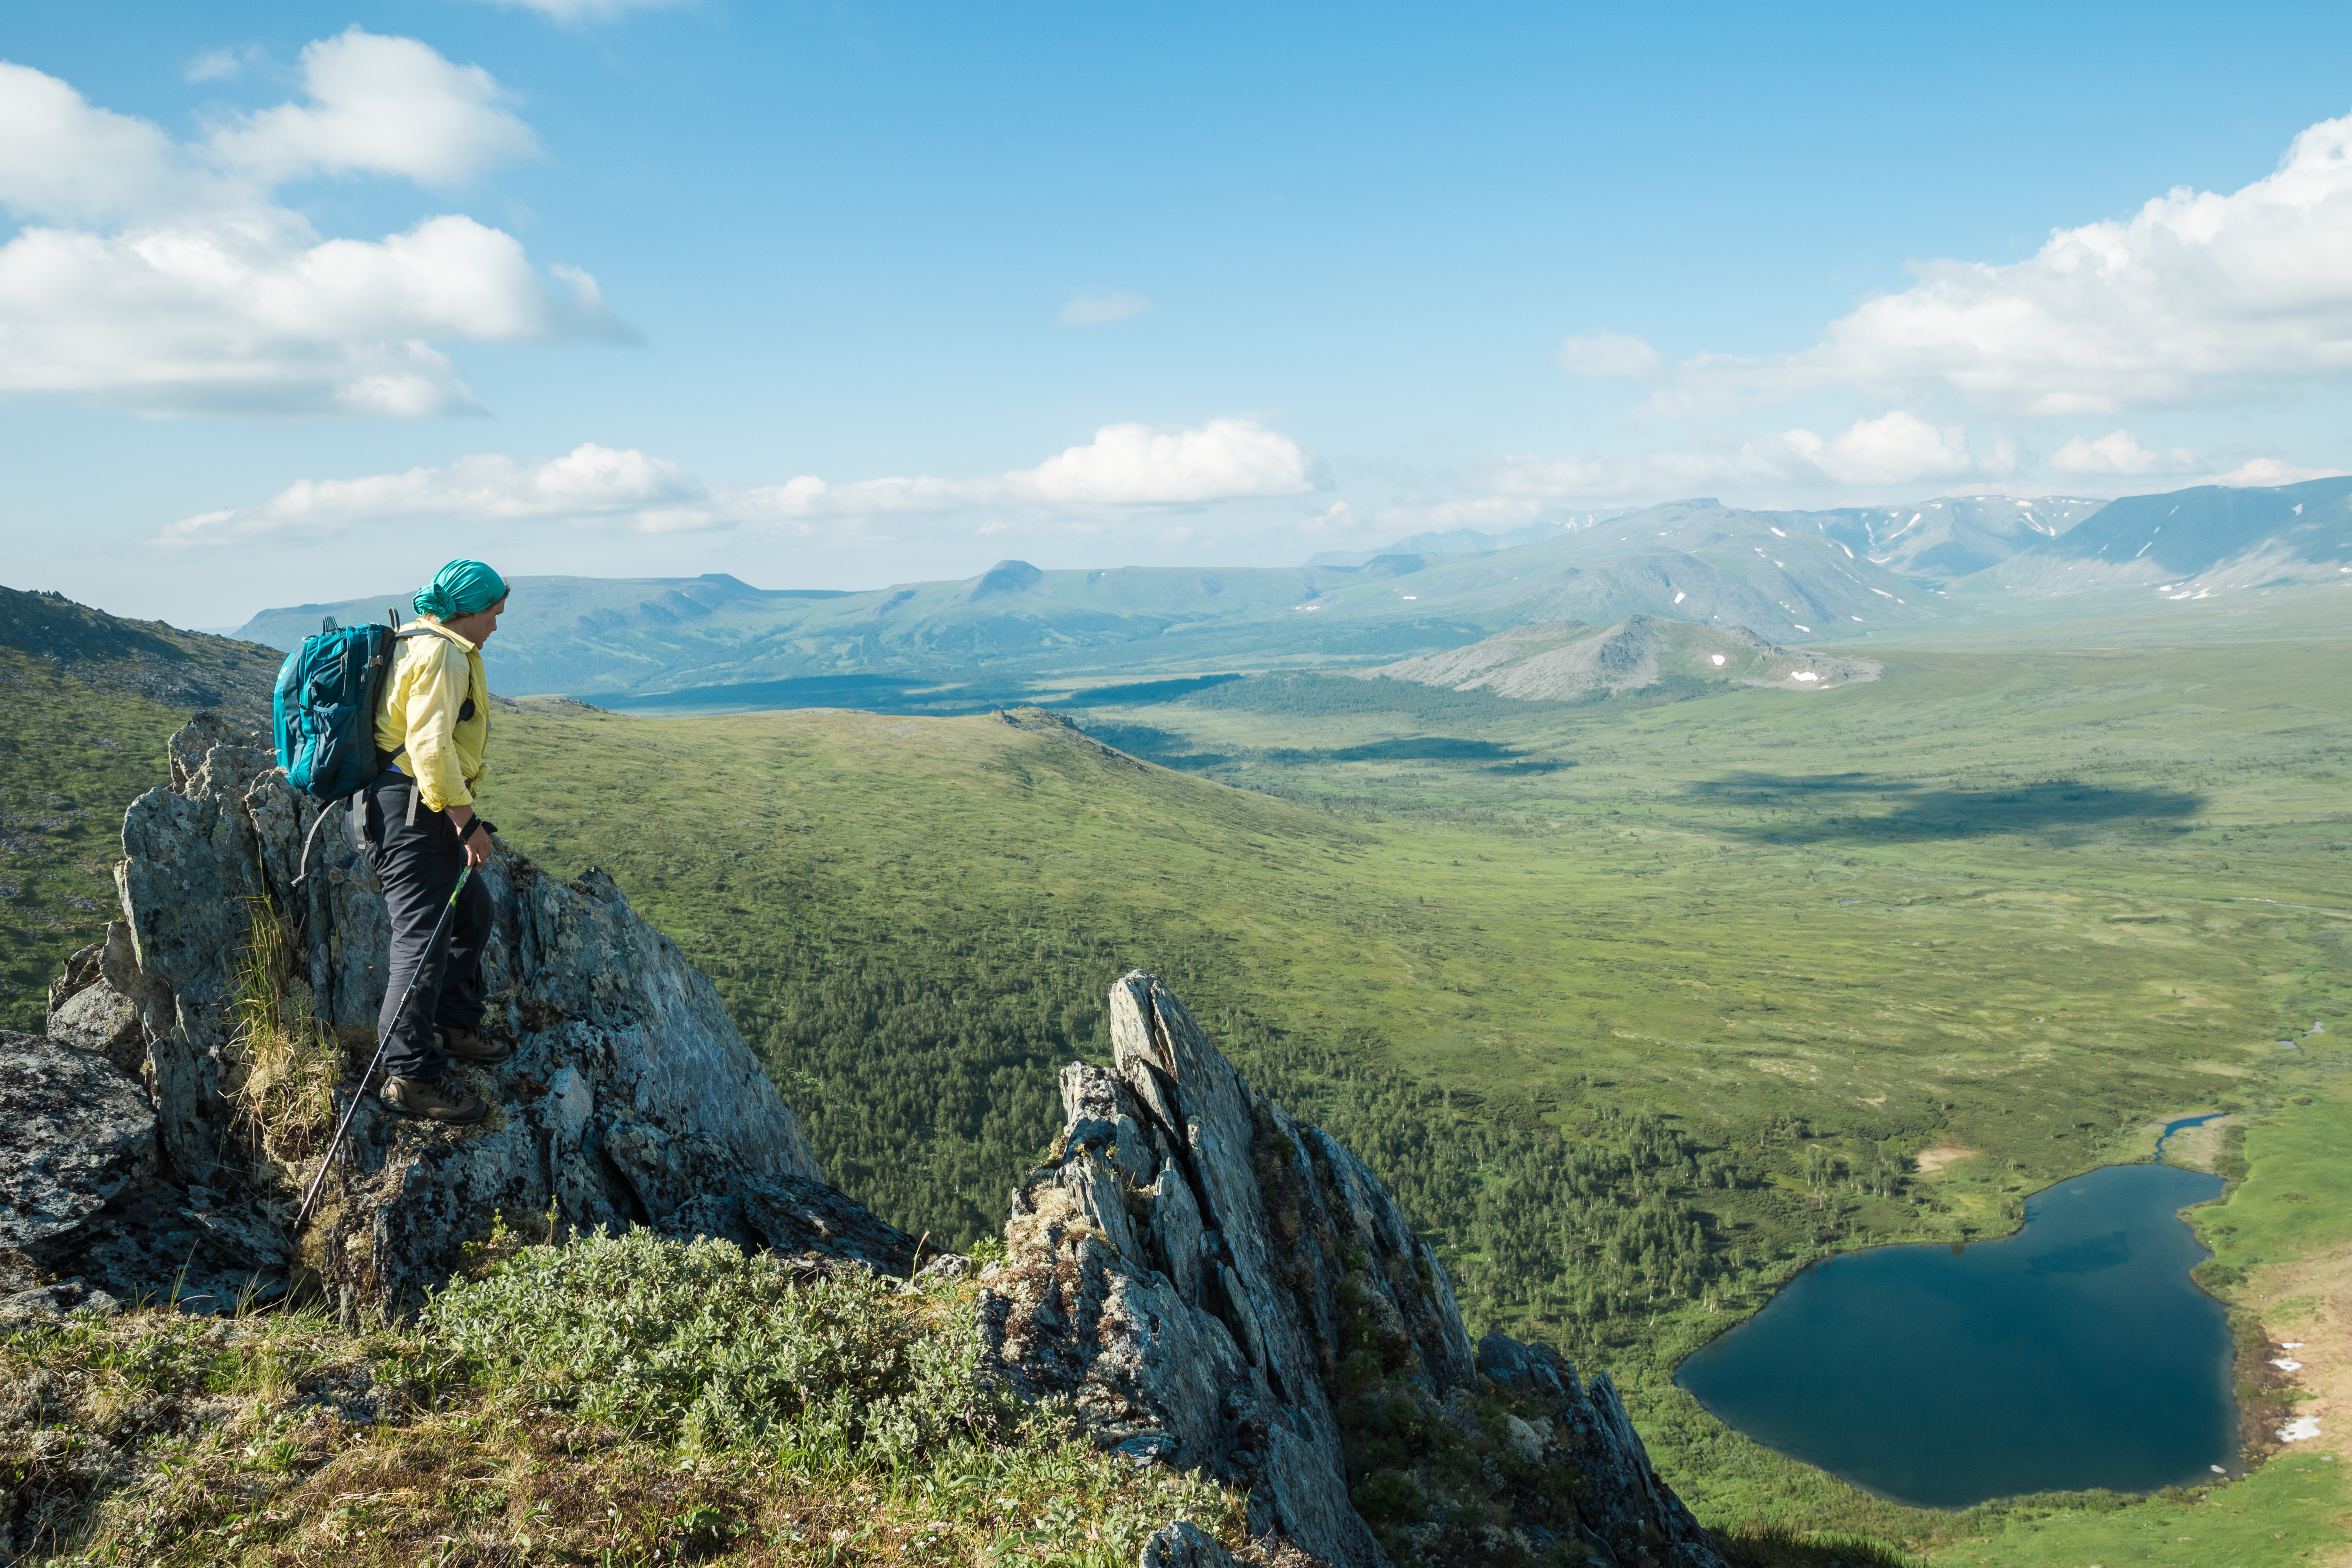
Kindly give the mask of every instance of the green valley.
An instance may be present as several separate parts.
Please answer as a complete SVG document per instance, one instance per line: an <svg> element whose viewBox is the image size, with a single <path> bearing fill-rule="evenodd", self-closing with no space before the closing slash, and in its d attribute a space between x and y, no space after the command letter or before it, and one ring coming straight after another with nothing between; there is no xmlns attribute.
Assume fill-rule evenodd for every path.
<svg viewBox="0 0 2352 1568"><path fill-rule="evenodd" d="M715 977L841 1181L895 1220L961 1244L992 1228L1010 1180L1052 1127L1052 1067L1102 1050L1101 986L1131 963L1165 973L1259 1080L1364 1153L1445 1246L1474 1320L1545 1335L1633 1384L1662 1468L1712 1523L1779 1521L1926 1539L1952 1521L1878 1503L1728 1434L1664 1382L1671 1364L1822 1251L1878 1240L2002 1234L2030 1191L2101 1163L2144 1156L2163 1116L2273 1105L2282 1065L2333 1062L2333 1038L2280 1050L2288 1025L2346 1012L2342 910L2352 904L2352 828L2338 785L2352 728L2341 689L2277 675L2342 658L2336 643L2011 654L1881 650L1885 678L1821 693L1761 689L1546 704L1299 672L1191 688L1164 701L1080 713L1092 734L1175 764L1146 768L1041 710L948 721L814 711L655 721L538 704L502 731L511 762L492 805L517 844L565 868L601 863Z"/></svg>
<svg viewBox="0 0 2352 1568"><path fill-rule="evenodd" d="M1974 643L1948 631L1869 650L1879 676L1821 689L1677 678L1549 701L1305 668L1097 689L1061 707L943 719L824 710L649 719L548 698L503 704L486 805L511 843L569 875L597 864L713 978L837 1181L894 1222L957 1247L993 1235L1012 1186L1057 1124L1055 1069L1106 1052L1104 987L1133 965L1165 975L1247 1073L1379 1169L1444 1251L1474 1325L1544 1337L1623 1384L1661 1469L1707 1523L1751 1537L1843 1530L1940 1554L1969 1542L2092 1540L2200 1500L2021 1498L1952 1515L1889 1505L1727 1431L1668 1381L1679 1357L1746 1315L1808 1259L1878 1240L1990 1237L2013 1229L2029 1193L2097 1164L2146 1156L2163 1118L2219 1110L2263 1129L2352 1059L2303 1025L2347 1016L2352 831L2342 792L2352 719L2325 603L2295 599L2103 618L2099 647L2031 611ZM12 664L11 733L15 791L43 778L57 826L9 848L11 879L62 898L86 921L19 920L11 1003L32 1022L40 982L102 916L106 821L143 784L180 707L147 695L100 692L27 656ZM2306 1546L2326 1509L2286 1509Z"/></svg>

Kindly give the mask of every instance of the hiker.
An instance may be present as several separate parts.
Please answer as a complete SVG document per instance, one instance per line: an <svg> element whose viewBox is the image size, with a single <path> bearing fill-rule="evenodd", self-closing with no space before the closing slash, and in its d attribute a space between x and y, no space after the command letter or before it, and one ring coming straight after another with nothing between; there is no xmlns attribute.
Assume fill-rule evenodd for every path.
<svg viewBox="0 0 2352 1568"><path fill-rule="evenodd" d="M489 728L488 696L479 648L496 628L509 593L503 578L479 561L447 563L413 600L417 617L407 628L428 633L400 640L374 720L374 744L381 769L366 786L365 833L385 900L391 928L388 975L378 1026L386 1074L381 1098L402 1113L457 1125L478 1121L488 1114L486 1101L445 1079L453 1059L488 1067L512 1053L479 1034L485 1009L481 967L493 921L489 896L480 878L467 876L450 913L448 938L438 954L426 950L463 867L484 867L491 849L491 825L474 815L472 787L482 774ZM417 983L404 1010L399 1005L413 975Z"/></svg>

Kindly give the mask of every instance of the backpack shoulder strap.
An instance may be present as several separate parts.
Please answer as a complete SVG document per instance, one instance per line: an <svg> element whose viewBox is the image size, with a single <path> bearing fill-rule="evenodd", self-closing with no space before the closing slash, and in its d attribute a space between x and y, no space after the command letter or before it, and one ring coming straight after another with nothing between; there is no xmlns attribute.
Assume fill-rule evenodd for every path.
<svg viewBox="0 0 2352 1568"><path fill-rule="evenodd" d="M411 638L430 637L436 638L449 649L463 651L454 636L444 629L426 623L412 627L395 630L391 638L396 651L399 643Z"/></svg>
<svg viewBox="0 0 2352 1568"><path fill-rule="evenodd" d="M394 642L414 637L431 636L439 637L455 647L458 646L455 635L443 628L428 623L395 631L393 635Z"/></svg>
<svg viewBox="0 0 2352 1568"><path fill-rule="evenodd" d="M395 649L400 642L410 638L436 637L452 647L457 646L451 635L444 629L425 622L407 628L400 628L396 626L397 609L391 614L394 623L390 638ZM407 752L404 744L392 752L378 752L379 770ZM362 805L355 800L353 821L355 837L359 835ZM377 695L370 709L383 700L381 684ZM380 680L389 676L388 667Z"/></svg>

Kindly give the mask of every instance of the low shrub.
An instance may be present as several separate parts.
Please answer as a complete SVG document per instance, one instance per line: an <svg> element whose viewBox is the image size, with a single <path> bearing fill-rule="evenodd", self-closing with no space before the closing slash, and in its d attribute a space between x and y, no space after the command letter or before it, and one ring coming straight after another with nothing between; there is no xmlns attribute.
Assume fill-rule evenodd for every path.
<svg viewBox="0 0 2352 1568"><path fill-rule="evenodd" d="M683 1245L639 1229L617 1237L599 1233L560 1247L526 1247L477 1280L457 1282L426 1309L425 1324L521 1400L618 1427L630 1436L702 1450L759 1445L899 1464L922 1449L950 1441L990 1441L1006 1432L1018 1409L977 1381L977 1321L938 1297L899 1295L898 1286L861 1273L800 1280L782 1260L708 1238Z"/></svg>
<svg viewBox="0 0 2352 1568"><path fill-rule="evenodd" d="M1129 1568L1152 1531L1190 1518L1254 1562L1238 1493L1097 1450L1063 1407L1021 1405L979 1376L976 1285L946 1281L917 1289L865 1276L800 1278L791 1265L712 1240L683 1245L643 1231L534 1246L502 1229L474 1278L453 1283L411 1327L353 1332L304 1310L208 1319L149 1310L0 1326L0 1563L110 1565L338 1564L728 1562L749 1568L1015 1563Z"/></svg>

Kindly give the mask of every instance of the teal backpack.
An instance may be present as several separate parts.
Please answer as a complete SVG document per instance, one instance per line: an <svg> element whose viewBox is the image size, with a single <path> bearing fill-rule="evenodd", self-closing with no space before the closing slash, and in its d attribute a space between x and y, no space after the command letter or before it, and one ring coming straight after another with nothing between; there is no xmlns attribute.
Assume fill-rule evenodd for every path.
<svg viewBox="0 0 2352 1568"><path fill-rule="evenodd" d="M424 628L398 630L396 608L390 613L391 624L338 627L332 616L325 617L320 630L288 657L278 677L273 701L273 731L277 757L293 786L327 805L354 797L384 764L374 745L374 718L397 642L405 638L437 634ZM306 877L310 849L326 814L322 811L305 839L296 885Z"/></svg>

